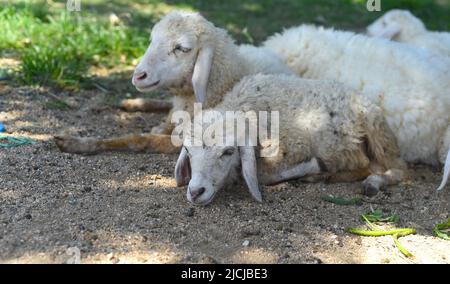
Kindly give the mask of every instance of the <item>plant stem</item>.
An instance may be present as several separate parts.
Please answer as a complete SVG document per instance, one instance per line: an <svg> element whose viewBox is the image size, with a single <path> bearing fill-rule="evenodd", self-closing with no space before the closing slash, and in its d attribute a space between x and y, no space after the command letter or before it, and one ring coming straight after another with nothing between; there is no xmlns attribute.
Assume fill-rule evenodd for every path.
<svg viewBox="0 0 450 284"><path fill-rule="evenodd" d="M413 255L401 245L398 239L399 235L400 234L394 234L393 236L394 242L397 247L400 251L401 253L407 257L413 257Z"/></svg>
<svg viewBox="0 0 450 284"><path fill-rule="evenodd" d="M376 237L390 235L398 235L398 237L406 236L407 235L416 233L416 230L414 229L407 228L397 229L389 231L380 231L382 230L370 231L362 230L354 228L347 228L346 231L357 235L364 236L371 236Z"/></svg>

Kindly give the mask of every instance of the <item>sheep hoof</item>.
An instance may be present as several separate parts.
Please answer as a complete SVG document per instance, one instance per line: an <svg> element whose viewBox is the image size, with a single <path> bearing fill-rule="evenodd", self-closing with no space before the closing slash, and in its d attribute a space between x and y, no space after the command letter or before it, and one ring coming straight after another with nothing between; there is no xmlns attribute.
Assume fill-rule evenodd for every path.
<svg viewBox="0 0 450 284"><path fill-rule="evenodd" d="M378 188L370 184L367 184L363 186L362 190L362 194L369 197L372 197L378 194L379 190Z"/></svg>
<svg viewBox="0 0 450 284"><path fill-rule="evenodd" d="M143 109L143 99L125 99L120 102L119 107L123 110L129 112L133 112L142 111Z"/></svg>
<svg viewBox="0 0 450 284"><path fill-rule="evenodd" d="M379 176L378 176L372 175L374 176L369 176L363 183L362 194L368 196L368 197L372 197L378 194L378 192L379 192L383 182L383 179Z"/></svg>
<svg viewBox="0 0 450 284"><path fill-rule="evenodd" d="M93 138L81 138L63 135L59 136L55 136L54 139L55 143L61 152L80 154L94 154L98 152L97 141Z"/></svg>

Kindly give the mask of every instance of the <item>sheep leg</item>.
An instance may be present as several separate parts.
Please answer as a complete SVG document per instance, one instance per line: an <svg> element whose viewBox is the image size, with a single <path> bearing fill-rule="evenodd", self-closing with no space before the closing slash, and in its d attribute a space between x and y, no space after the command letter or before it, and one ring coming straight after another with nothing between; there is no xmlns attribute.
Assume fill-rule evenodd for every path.
<svg viewBox="0 0 450 284"><path fill-rule="evenodd" d="M316 158L312 158L309 162L302 163L291 169L286 170L275 176L270 178L268 184L272 185L291 180L300 178L301 181L308 182L323 182L323 181L331 183L342 182L351 182L360 181L365 179L372 174L368 168L360 169L352 171L348 171L333 173L324 173L321 168Z"/></svg>
<svg viewBox="0 0 450 284"><path fill-rule="evenodd" d="M171 123L169 122L171 121L167 121L163 122L159 125L152 128L151 133L151 134L162 135L170 135L173 131L175 127L175 125Z"/></svg>
<svg viewBox="0 0 450 284"><path fill-rule="evenodd" d="M437 190L439 191L443 189L447 183L448 180L450 175L450 125L449 125L442 139L442 141L441 145L439 149L439 158L440 162L444 165L443 177L440 185Z"/></svg>
<svg viewBox="0 0 450 284"><path fill-rule="evenodd" d="M450 151L449 149L446 160L444 164L444 172L442 181L440 185L437 190L438 191L442 190L445 186L447 183L448 178L449 180L450 172Z"/></svg>
<svg viewBox="0 0 450 284"><path fill-rule="evenodd" d="M143 135L131 135L115 138L108 139L86 138L67 136L54 136L55 142L61 152L80 154L95 154L108 151L123 151L140 152L163 153L168 154L177 153L180 148L173 145L171 141L171 136L169 135L141 134Z"/></svg>
<svg viewBox="0 0 450 284"><path fill-rule="evenodd" d="M291 180L296 179L309 175L320 174L321 170L320 166L316 158L314 158L309 161L301 163L293 168L283 171L275 175L269 177L265 185L274 185Z"/></svg>
<svg viewBox="0 0 450 284"><path fill-rule="evenodd" d="M353 171L345 171L333 173L323 173L321 174L308 176L300 179L303 182L313 183L317 182L336 183L349 182L353 182L360 181L365 179L371 175L371 171L367 167L362 169L358 169Z"/></svg>
<svg viewBox="0 0 450 284"><path fill-rule="evenodd" d="M136 98L138 99L126 99L121 101L120 107L126 111L131 112L135 112L139 111L144 112L168 112L172 109L173 105L170 101L150 99Z"/></svg>
<svg viewBox="0 0 450 284"><path fill-rule="evenodd" d="M405 171L398 169L391 169L381 174L373 174L368 177L363 183L363 187L362 192L364 195L371 196L375 196L379 190L385 187L390 185L394 185L399 183L403 180L405 176Z"/></svg>

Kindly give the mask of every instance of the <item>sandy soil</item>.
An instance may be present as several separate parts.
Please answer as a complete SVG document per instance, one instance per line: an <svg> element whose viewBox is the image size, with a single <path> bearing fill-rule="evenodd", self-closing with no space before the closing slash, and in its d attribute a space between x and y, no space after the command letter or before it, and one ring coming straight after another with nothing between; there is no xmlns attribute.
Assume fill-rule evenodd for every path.
<svg viewBox="0 0 450 284"><path fill-rule="evenodd" d="M264 203L258 204L253 201L245 189L237 188L222 192L211 206L195 208L186 201L184 188L176 188L172 177L176 156L139 153L106 153L94 156L71 155L59 152L52 140L52 136L65 130L82 135L108 136L148 131L162 120L162 115L142 113L126 113L112 107L105 106L106 96L100 92L83 92L75 96L60 94L73 107L69 110L50 110L45 103L53 99L44 91L0 86L0 118L10 134L38 139L38 144L8 149L0 149L0 263L72 263L79 249L81 263L327 263L450 263L450 242L432 236L432 227L449 217L450 201L450 187L438 194L435 189L440 180L440 170L416 166L411 180L365 201L362 206L340 206L320 200L321 194L332 194L347 198L360 196L360 184L314 184L290 183L264 188ZM415 257L411 259L405 258L396 248L391 237L372 238L355 236L345 232L346 227L364 227L358 216L372 209L382 208L401 217L400 227L414 227L418 233L399 240Z"/></svg>

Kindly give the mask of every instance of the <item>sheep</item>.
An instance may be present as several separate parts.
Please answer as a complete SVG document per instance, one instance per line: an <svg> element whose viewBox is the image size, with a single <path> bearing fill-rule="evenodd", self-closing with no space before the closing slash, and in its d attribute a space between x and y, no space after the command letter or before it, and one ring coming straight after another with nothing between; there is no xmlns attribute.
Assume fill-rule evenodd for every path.
<svg viewBox="0 0 450 284"><path fill-rule="evenodd" d="M374 37L378 37L405 43L429 50L443 56L450 56L450 33L446 32L440 32L428 31L422 21L407 10L391 10L378 19L373 23L367 27L367 35Z"/></svg>
<svg viewBox="0 0 450 284"><path fill-rule="evenodd" d="M445 162L445 155L450 149L450 100L449 92L450 86L450 58L439 56L422 49L408 45L341 31L306 25L289 29L266 40L262 45L277 53L291 69L304 78L327 80L335 80L357 89L365 96L382 108L389 126L396 135L402 157L406 162L433 165Z"/></svg>
<svg viewBox="0 0 450 284"><path fill-rule="evenodd" d="M194 101L201 102L206 107L214 106L222 100L222 96L228 91L242 78L247 75L260 73L271 74L295 74L271 50L247 45L237 46L226 31L215 26L197 13L175 11L166 15L153 27L151 35L151 43L135 70L132 81L135 87L141 92L160 91L167 91L173 95L172 102L172 109L169 114L167 121L152 130L152 135L132 135L125 137L108 139L86 138L81 138L64 135L56 136L55 141L61 151L66 152L85 154L91 154L111 150L149 151L164 153L172 153L178 151L170 142L170 134L174 126L171 122L171 114L178 110L185 110L192 113ZM143 101L132 101L129 108L138 108L145 102L147 108L167 108L167 104L157 100L155 104Z"/></svg>
<svg viewBox="0 0 450 284"><path fill-rule="evenodd" d="M400 156L395 137L387 125L381 109L362 96L355 90L336 82L303 79L293 75L265 75L259 74L245 77L224 97L223 101L214 107L202 112L202 117L198 120L194 119L194 126L204 130L209 128L222 129L225 121L227 127L224 135L214 134L222 137L213 144L204 143L207 131L203 131L203 139L201 145L191 142L195 139L192 126L185 128L183 146L175 167L175 177L178 186L187 186L187 199L197 205L208 205L219 190L233 183L239 176L239 168L252 196L258 201L262 201L260 185L272 185L289 180L317 176L333 181L341 180L350 181L365 179L363 192L368 195L373 195L382 187L400 182L405 176L405 165ZM235 122L234 118L226 115L227 111L260 113L258 121L266 128L273 120L261 119L261 111L271 112L279 111L279 141L273 136L263 141L259 135L259 143L250 143L238 144L234 129ZM272 155L260 155L259 153L278 142L278 151L274 151ZM220 115L206 115L209 111Z"/></svg>
<svg viewBox="0 0 450 284"><path fill-rule="evenodd" d="M246 59L242 61L246 66L241 66L246 69L244 73L247 74L256 74L260 73L265 74L294 74L293 71L288 68L274 52L268 49L261 47L257 47L247 44L239 45L237 51L240 57ZM150 99L145 99L139 98L137 99L126 99L122 101L120 105L124 110L132 112L136 111L153 112L166 112L174 107L173 106L172 102ZM151 133L161 133L158 128L154 128Z"/></svg>

